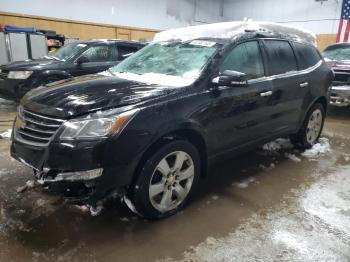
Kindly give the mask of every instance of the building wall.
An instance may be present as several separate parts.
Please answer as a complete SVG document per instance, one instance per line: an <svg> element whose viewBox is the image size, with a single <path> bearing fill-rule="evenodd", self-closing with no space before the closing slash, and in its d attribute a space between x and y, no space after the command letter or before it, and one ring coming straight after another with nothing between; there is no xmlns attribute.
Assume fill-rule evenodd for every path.
<svg viewBox="0 0 350 262"><path fill-rule="evenodd" d="M300 27L310 30L317 34L336 34L337 32L341 9L342 0L329 0L322 2L318 2L314 0L285 0L281 1L271 0L226 0L225 5L224 16L230 19L241 20L245 17L250 18L254 20L278 22Z"/></svg>
<svg viewBox="0 0 350 262"><path fill-rule="evenodd" d="M341 11L342 0L328 0L321 2L313 0L225 0L224 17L229 20L241 20L245 18L249 18L258 21L268 21L277 22L299 27L310 30L317 35L318 48L322 50L328 45L335 42Z"/></svg>
<svg viewBox="0 0 350 262"><path fill-rule="evenodd" d="M21 26L36 27L42 29L54 30L58 33L73 37L78 37L82 39L99 38L117 38L138 40L151 39L155 32L166 29L198 24L224 21L241 20L248 18L255 20L279 22L308 29L317 34L318 45L320 49L334 42L337 31L341 9L342 0L327 0L321 3L314 0L146 0L105 0L101 1L91 0L62 0L58 3L50 3L46 0L0 0L0 24L11 24L15 26Z"/></svg>
<svg viewBox="0 0 350 262"><path fill-rule="evenodd" d="M49 2L46 0L1 0L0 8L0 12L9 12L13 13L73 20L94 23L99 23L123 26L155 29L160 30L196 24L204 22L216 22L224 20L223 13L223 6L224 0L146 0L105 0L101 1L91 0L61 0L58 2Z"/></svg>

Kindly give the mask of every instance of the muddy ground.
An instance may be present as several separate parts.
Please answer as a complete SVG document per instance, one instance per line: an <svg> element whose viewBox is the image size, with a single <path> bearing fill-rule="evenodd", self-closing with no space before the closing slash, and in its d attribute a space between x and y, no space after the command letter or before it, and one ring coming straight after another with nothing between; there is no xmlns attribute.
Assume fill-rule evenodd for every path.
<svg viewBox="0 0 350 262"><path fill-rule="evenodd" d="M149 222L137 217L118 201L110 201L99 216L93 217L87 212L66 204L61 198L43 193L40 187L32 185L31 171L9 157L9 138L0 139L0 261L165 261L350 261L350 109L336 109L329 113L320 144L313 151L304 153L290 147L288 141L281 139L264 147L218 164L213 169L209 178L201 182L198 194L185 210L171 218L155 222ZM0 131L7 130L11 124L16 105L10 103L0 108ZM27 183L27 189L22 188Z"/></svg>

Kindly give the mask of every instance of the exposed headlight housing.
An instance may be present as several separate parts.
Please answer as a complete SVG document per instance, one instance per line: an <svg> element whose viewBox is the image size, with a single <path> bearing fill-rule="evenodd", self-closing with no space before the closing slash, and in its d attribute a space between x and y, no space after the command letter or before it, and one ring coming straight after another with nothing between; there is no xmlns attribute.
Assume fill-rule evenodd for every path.
<svg viewBox="0 0 350 262"><path fill-rule="evenodd" d="M60 136L60 140L86 139L91 139L99 137L106 137L117 133L121 131L132 118L138 110L132 110L115 115L111 115L107 116L103 113L99 118L99 114L90 115L82 119L75 119L65 122L63 126L63 130Z"/></svg>
<svg viewBox="0 0 350 262"><path fill-rule="evenodd" d="M32 75L33 71L10 71L8 75L8 78L11 79L26 79Z"/></svg>

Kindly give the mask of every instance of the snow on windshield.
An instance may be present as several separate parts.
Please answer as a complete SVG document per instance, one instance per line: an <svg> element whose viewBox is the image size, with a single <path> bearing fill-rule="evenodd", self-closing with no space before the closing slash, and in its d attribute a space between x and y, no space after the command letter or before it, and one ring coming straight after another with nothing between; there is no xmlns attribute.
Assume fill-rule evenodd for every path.
<svg viewBox="0 0 350 262"><path fill-rule="evenodd" d="M197 79L207 63L214 54L220 45L213 41L209 41L195 40L196 41L184 42L173 41L167 42L160 42L149 45L111 69L118 77L130 80L151 84L155 84L175 87L186 86L190 85Z"/></svg>
<svg viewBox="0 0 350 262"><path fill-rule="evenodd" d="M157 33L154 39L154 42L164 41L168 41L174 39L183 41L187 41L193 39L203 38L207 37L212 38L222 38L229 39L233 38L246 30L253 31L265 31L286 34L298 40L303 40L311 43L315 45L316 43L316 36L311 32L303 29L285 25L281 24L266 22L256 22L248 21L246 22L226 22L195 26L173 29Z"/></svg>

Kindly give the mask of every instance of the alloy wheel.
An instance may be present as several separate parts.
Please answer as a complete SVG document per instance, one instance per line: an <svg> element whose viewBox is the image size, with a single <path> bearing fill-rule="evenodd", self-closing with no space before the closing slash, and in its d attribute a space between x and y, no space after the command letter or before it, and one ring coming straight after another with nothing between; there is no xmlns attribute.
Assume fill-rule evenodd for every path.
<svg viewBox="0 0 350 262"><path fill-rule="evenodd" d="M174 151L163 158L158 164L153 172L150 182L149 189L149 196L152 206L160 212L163 213L174 209L181 204L190 192L194 178L194 164L190 155L183 151Z"/></svg>
<svg viewBox="0 0 350 262"><path fill-rule="evenodd" d="M310 116L306 131L306 138L309 144L310 143L312 145L315 143L318 138L319 137L322 126L323 117L322 112L320 109L316 109Z"/></svg>

